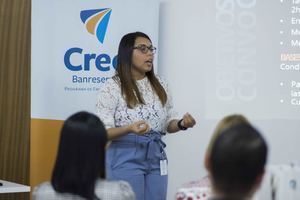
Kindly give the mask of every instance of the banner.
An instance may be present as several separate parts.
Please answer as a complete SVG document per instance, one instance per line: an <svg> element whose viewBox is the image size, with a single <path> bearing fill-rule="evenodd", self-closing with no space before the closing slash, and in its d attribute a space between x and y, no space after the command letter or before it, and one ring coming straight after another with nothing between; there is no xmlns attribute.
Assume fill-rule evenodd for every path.
<svg viewBox="0 0 300 200"><path fill-rule="evenodd" d="M51 1L41 0L32 0L32 46L31 89L31 185L33 186L45 180L49 180L54 162L61 125L66 118L75 112L83 110L95 113L95 107L97 91L102 84L115 73L118 45L122 36L130 32L140 31L149 35L155 47L158 43L159 5L157 1L130 0L119 1L115 0L92 0L88 1L70 0L55 0Z"/></svg>

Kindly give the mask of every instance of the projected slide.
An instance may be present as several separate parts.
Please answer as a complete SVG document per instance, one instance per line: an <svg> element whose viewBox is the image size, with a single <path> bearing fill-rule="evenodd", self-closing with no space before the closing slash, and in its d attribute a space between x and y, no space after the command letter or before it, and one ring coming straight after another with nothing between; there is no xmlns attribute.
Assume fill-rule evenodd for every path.
<svg viewBox="0 0 300 200"><path fill-rule="evenodd" d="M300 21L300 0L288 0L258 1L252 0L244 1L240 0L234 1L225 1L217 0L215 5L216 11L214 18L215 20L210 30L216 34L208 37L215 43L214 50L214 54L207 58L206 62L215 62L207 69L208 75L206 78L206 115L210 118L217 118L233 111L243 112L249 116L254 116L258 119L300 119Z"/></svg>
<svg viewBox="0 0 300 200"><path fill-rule="evenodd" d="M284 0L280 0L280 4L283 9L283 13L279 21L280 23L280 28L279 32L280 36L280 41L279 43L281 47L280 58L280 69L287 78L280 80L280 85L283 91L286 90L289 92L289 95L283 95L280 101L283 104L289 104L295 106L300 106L300 81L299 77L300 63L300 51L299 53L300 42L299 38L300 34L300 0L294 0L290 1Z"/></svg>

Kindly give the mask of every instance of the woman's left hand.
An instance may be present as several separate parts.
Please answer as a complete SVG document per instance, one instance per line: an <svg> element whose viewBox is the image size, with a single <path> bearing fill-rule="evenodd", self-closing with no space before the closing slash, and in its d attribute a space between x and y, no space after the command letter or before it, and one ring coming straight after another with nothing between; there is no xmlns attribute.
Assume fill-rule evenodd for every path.
<svg viewBox="0 0 300 200"><path fill-rule="evenodd" d="M193 118L191 114L187 113L185 114L184 114L183 118L181 119L183 119L181 123L182 126L188 128L189 128L193 127L196 123L195 119Z"/></svg>

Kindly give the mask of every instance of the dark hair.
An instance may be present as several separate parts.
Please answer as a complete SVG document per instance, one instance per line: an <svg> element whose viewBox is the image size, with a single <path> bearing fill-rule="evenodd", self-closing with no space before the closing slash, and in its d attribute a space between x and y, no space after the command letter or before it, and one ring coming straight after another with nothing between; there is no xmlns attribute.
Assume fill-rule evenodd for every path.
<svg viewBox="0 0 300 200"><path fill-rule="evenodd" d="M226 129L231 127L242 123L249 124L249 123L248 119L244 116L240 114L230 114L232 115L228 115L221 120L217 125L214 131L207 149L207 153L209 153L211 150L213 144L216 138L219 137L220 134L226 130Z"/></svg>
<svg viewBox="0 0 300 200"><path fill-rule="evenodd" d="M213 185L217 191L219 191L231 199L240 198L240 197L249 195L253 188L258 177L263 174L267 156L267 145L261 134L252 126L244 123L245 124L240 124L227 129L217 137L212 147L210 158L212 179Z"/></svg>
<svg viewBox="0 0 300 200"><path fill-rule="evenodd" d="M121 86L121 90L122 94L125 98L128 108L132 108L138 104L145 104L144 100L141 95L135 82L131 75L132 60L133 50L136 38L141 37L146 38L151 41L151 40L147 34L140 32L132 32L134 33L129 33L123 36L120 42L118 51L117 64L116 74L119 79ZM167 95L164 89L156 77L153 68L148 72L145 73L150 82L152 87L158 96L164 106L167 100Z"/></svg>
<svg viewBox="0 0 300 200"><path fill-rule="evenodd" d="M97 198L95 195L95 184L97 179L105 176L105 149L107 138L106 130L102 122L96 115L86 112L78 112L69 117L64 123L61 132L59 146L56 161L52 175L52 179L51 181L52 185L57 192L74 194L79 195L90 200Z"/></svg>

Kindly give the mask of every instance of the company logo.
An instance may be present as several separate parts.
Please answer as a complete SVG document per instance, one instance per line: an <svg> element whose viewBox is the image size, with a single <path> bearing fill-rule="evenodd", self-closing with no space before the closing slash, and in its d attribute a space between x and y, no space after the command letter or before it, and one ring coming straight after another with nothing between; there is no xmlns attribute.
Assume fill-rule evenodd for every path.
<svg viewBox="0 0 300 200"><path fill-rule="evenodd" d="M105 9L101 9L85 10L81 11L80 14L81 21L85 24L87 30L90 34L95 35L99 41L99 42L103 44L105 36L107 29L108 24L112 10L113 9L107 8L103 8Z"/></svg>
<svg viewBox="0 0 300 200"><path fill-rule="evenodd" d="M78 47L70 47L65 53L64 57L64 61L65 67L69 70L74 72L77 71L90 71L93 67L102 72L107 72L113 69L116 69L117 61L117 56L113 57L106 53L102 52L97 54L92 52L91 53L87 52L82 48ZM103 8L105 9L101 9L85 10L81 11L80 14L81 21L85 24L87 31L91 34L96 36L99 42L103 44L105 37L106 32L112 9L108 8ZM73 82L79 82L74 79L74 75L73 77Z"/></svg>

